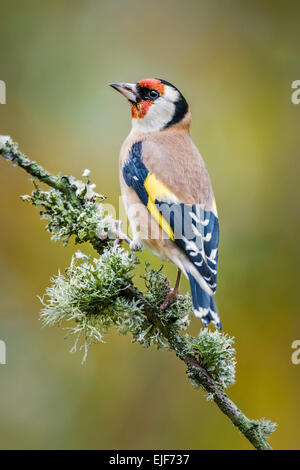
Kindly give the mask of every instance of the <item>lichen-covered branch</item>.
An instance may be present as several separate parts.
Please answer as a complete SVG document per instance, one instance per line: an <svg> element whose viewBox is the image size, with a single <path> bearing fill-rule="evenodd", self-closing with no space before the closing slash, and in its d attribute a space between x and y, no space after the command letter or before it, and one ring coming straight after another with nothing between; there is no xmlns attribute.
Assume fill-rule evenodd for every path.
<svg viewBox="0 0 300 470"><path fill-rule="evenodd" d="M54 176L20 152L9 137L0 136L0 153L4 158L21 167L34 178L35 187L31 195L21 197L41 209L41 218L47 221L47 229L51 234L52 239L67 244L73 234L77 243L90 242L99 255L93 258L79 251L74 254L70 265L63 274L59 273L51 279L51 283L42 299L41 319L45 325L65 324L70 334L75 334L74 352L78 348L84 348L84 361L90 344L94 342L104 342L105 333L112 327L116 327L120 334L131 334L133 340L146 347L153 345L161 349L173 350L176 354L187 366L187 375L194 387L200 387L207 392L207 398L214 401L220 409L252 444L257 449L272 449L266 438L275 430L276 425L268 420L250 420L244 414L228 397L224 390L235 381L235 351L233 347L233 338L216 330L202 329L197 337L186 334L192 305L189 293L179 298L162 313L159 308L166 294L167 280L162 270L153 271L147 265L144 277L145 291L141 292L133 283L134 271L138 261L132 254L113 241L120 236L120 224L105 212L101 203L104 197L96 193L89 179L89 173L86 169L83 175L86 181L77 180L71 176ZM45 191L39 187L38 182L44 183L51 188Z"/></svg>

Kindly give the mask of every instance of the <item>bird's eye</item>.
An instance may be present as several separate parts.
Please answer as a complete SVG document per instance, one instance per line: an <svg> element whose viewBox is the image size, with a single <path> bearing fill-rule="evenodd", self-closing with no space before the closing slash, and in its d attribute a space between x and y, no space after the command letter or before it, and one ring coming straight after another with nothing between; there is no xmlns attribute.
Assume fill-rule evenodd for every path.
<svg viewBox="0 0 300 470"><path fill-rule="evenodd" d="M153 100L157 99L160 95L158 91L154 90L150 90L148 94L148 97L152 100Z"/></svg>

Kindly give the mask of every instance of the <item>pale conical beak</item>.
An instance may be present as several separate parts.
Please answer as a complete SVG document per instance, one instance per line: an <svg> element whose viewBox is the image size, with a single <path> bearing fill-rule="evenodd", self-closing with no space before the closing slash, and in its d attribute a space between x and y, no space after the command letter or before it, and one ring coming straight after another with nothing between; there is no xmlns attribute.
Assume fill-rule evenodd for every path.
<svg viewBox="0 0 300 470"><path fill-rule="evenodd" d="M137 88L136 84L128 83L110 83L109 85L118 91L131 102L137 102Z"/></svg>

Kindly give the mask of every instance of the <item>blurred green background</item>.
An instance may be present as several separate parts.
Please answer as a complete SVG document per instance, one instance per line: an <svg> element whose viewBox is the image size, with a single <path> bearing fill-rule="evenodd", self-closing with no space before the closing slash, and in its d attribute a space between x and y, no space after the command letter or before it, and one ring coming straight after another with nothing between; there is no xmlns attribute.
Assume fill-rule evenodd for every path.
<svg viewBox="0 0 300 470"><path fill-rule="evenodd" d="M0 52L1 56L0 79L7 83L7 105L0 105L0 134L8 134L18 141L22 150L51 171L80 176L84 168L90 168L99 192L107 195L110 203L117 204L120 192L118 178L118 151L130 128L130 112L125 100L106 85L112 81L135 81L147 77L161 77L175 84L183 93L191 105L193 115L192 135L209 168L217 199L221 228L219 284L217 300L225 332L235 336L238 363L236 384L229 390L230 396L250 418L267 417L279 423L270 443L277 449L300 448L299 425L300 366L291 363L291 342L300 337L299 296L299 233L300 107L291 103L291 82L299 78L300 6L297 2L175 0L143 2L137 0L85 1L1 1ZM0 366L0 448L123 448L246 449L251 447L213 403L206 402L202 392L193 389L185 376L185 368L173 354L144 349L113 332L107 336L107 343L91 347L86 365L81 365L82 354L69 355L70 343L61 329L42 329L38 317L40 303L37 296L43 294L51 276L68 265L75 248L51 243L36 210L21 202L18 196L30 192L32 185L23 171L0 160L1 181L0 190L1 229L0 234L0 338L7 344L7 365ZM145 251L139 257L158 267L161 262ZM177 269L169 264L166 269L173 283ZM200 325L194 318L190 331L196 334ZM181 288L184 293L189 285L184 281Z"/></svg>

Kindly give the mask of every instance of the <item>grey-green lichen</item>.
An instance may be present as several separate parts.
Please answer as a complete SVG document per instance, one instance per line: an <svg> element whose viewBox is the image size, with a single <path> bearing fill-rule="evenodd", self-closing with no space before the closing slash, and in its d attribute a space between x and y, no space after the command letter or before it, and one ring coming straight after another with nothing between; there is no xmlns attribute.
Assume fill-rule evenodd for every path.
<svg viewBox="0 0 300 470"><path fill-rule="evenodd" d="M162 267L158 270L149 269L148 263L145 268L145 275L142 277L144 281L146 290L144 296L147 300L155 309L158 313L157 314L158 318L165 324L171 324L174 329L180 331L186 330L190 323L190 319L189 316L193 309L191 297L188 293L184 296L180 296L171 303L167 309L160 311L160 306L164 301L168 293L169 287L169 282L166 276L163 272L163 268Z"/></svg>
<svg viewBox="0 0 300 470"><path fill-rule="evenodd" d="M60 325L64 320L73 324L67 327L69 333L77 335L73 350L76 350L76 346L80 338L84 337L84 347L86 352L89 345L94 342L103 342L103 338L109 328L116 324L129 310L134 315L139 313L140 309L136 302L126 300L119 295L132 277L132 271L137 261L132 255L121 248L111 249L106 249L100 257L94 258L84 255L80 250L73 256L70 266L66 269L64 274L59 273L51 279L51 285L47 289L42 301L44 307L41 312L41 318L44 325Z"/></svg>
<svg viewBox="0 0 300 470"><path fill-rule="evenodd" d="M219 386L223 388L227 388L235 382L235 372L236 366L235 353L235 349L233 348L234 338L224 333L219 332L218 330L212 331L204 327L200 332L197 337L190 336L186 336L187 342L187 352L195 356ZM197 383L194 382L192 374L190 378L193 385L197 386ZM208 399L212 398L208 394Z"/></svg>
<svg viewBox="0 0 300 470"><path fill-rule="evenodd" d="M70 266L66 269L64 274L59 273L51 279L51 285L47 288L44 296L41 300L43 304L41 315L43 325L61 325L64 320L64 326L70 334L74 334L76 338L72 351L76 351L79 340L83 340L81 346L85 351L84 360L89 346L96 342L104 342L104 336L110 328L115 326L120 334L130 333L135 341L146 347L154 344L159 348L169 348L169 344L161 333L145 316L142 305L138 301L126 298L126 284L132 281L133 271L138 261L132 254L118 246L112 248L106 248L101 256L97 258L93 258L79 251L73 256ZM191 303L190 297L186 295L178 299L165 312L165 322L170 321L175 330L185 330L189 323L187 309L190 309ZM161 270L155 271L147 269L144 277L147 288L148 301L155 306L157 301L156 294L160 296L166 295L166 279Z"/></svg>
<svg viewBox="0 0 300 470"><path fill-rule="evenodd" d="M108 241L107 235L113 226L114 222L111 216L104 211L103 204L98 200L103 201L104 197L94 191L94 187L88 179L85 183L72 177L62 177L66 183L66 187L70 187L70 195L62 192L52 187L47 191L42 190L34 180L35 189L31 195L27 195L21 196L21 200L29 202L33 205L41 208L40 214L42 219L47 221L46 229L52 234L51 239L54 241L61 241L66 245L73 234L77 243L81 243L89 241L96 241L101 239ZM75 197L76 205L70 196L71 194Z"/></svg>
<svg viewBox="0 0 300 470"><path fill-rule="evenodd" d="M263 418L256 420L249 420L251 421L251 425L253 425L264 439L268 439L271 435L276 429L277 427L277 423L275 423L267 419Z"/></svg>

